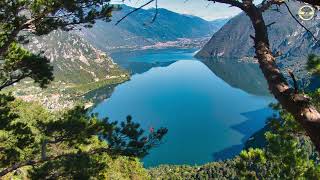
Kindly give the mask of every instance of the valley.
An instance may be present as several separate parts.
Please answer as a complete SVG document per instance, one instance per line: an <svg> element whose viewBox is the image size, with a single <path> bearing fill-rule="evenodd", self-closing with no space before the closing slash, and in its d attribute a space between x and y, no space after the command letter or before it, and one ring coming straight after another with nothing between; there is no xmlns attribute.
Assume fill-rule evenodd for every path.
<svg viewBox="0 0 320 180"><path fill-rule="evenodd" d="M50 57L51 63L53 66L55 79L49 86L48 88L42 89L36 85L29 79L24 80L24 81L4 90L7 92L13 92L13 95L22 99L28 102L37 102L43 105L52 111L56 111L73 108L76 105L84 103L87 108L92 105L92 101L83 97L91 91L107 86L111 87L117 84L120 84L130 79L129 73L125 70L121 68L105 53L94 47L82 38L72 33L65 33L61 31L55 31L46 36L36 37L38 38L32 37L26 47L35 53L40 53L47 57Z"/></svg>
<svg viewBox="0 0 320 180"><path fill-rule="evenodd" d="M147 9L149 10L142 9L132 16L127 17L123 22L116 26L115 23L127 13L133 10L133 7L121 6L121 10L113 12L113 14L110 22L97 21L93 27L88 29L83 29L75 32L78 34L94 46L103 51L113 53L111 52L137 50L155 48L182 47L201 48L213 34L215 32L229 20L227 19L220 19L213 21L207 21L198 17L194 16L180 14L160 8L158 11L157 19L154 23L150 23L154 14L154 9ZM172 21L173 18L176 21Z"/></svg>
<svg viewBox="0 0 320 180"><path fill-rule="evenodd" d="M30 0L16 1L4 0L0 6L0 179L52 179L171 180L186 179L191 180L234 179L320 179L320 88L320 58L319 53L320 25L319 21L320 3L302 0L286 1L270 0L259 2L236 0L199 1L195 0L182 1L178 0L106 1L85 0L73 1L38 1ZM302 15L313 15L310 20L301 20Z"/></svg>
<svg viewBox="0 0 320 180"><path fill-rule="evenodd" d="M54 68L55 80L46 90L32 85L32 81L26 80L5 91L12 91L15 96L29 102L36 101L53 111L72 108L77 105L82 104L101 117L108 117L112 119L120 119L128 115L134 115L146 130L154 126L166 126L174 132L169 134L168 143L161 148L154 151L151 156L147 156L144 162L147 167L162 164L203 164L214 160L230 158L239 153L250 136L258 130L264 127L265 119L273 114L268 105L274 100L269 93L266 82L255 60L250 57L253 49L248 46L240 46L241 43L251 43L244 31L249 33L251 29L243 30L244 23L238 24L239 19L246 18L242 13L230 20L224 19L209 22L193 16L187 16L171 12L164 9L159 9L159 20L152 24L148 24L148 18L152 16L153 10L142 10L116 27L113 23L128 12L133 11L131 7L123 6L123 10L114 12L111 22L98 21L92 28L86 28L76 29L70 32L54 31L48 35L32 38L26 47L36 53L41 53L50 58ZM184 147L180 144L175 148L171 148L187 131L194 131L190 128L199 114L203 114L205 109L209 112L219 106L222 106L215 110L216 114L201 115L201 120L208 123L218 123L209 125L206 133L195 137L191 136L185 139L201 139L195 147L213 147L206 153L194 153L195 149L191 149L184 156L178 157L164 156L169 152L173 153ZM228 118L222 116L226 108L222 104L230 104L227 99L217 98L227 96L224 91L234 94L233 104L239 104L234 110L234 114ZM226 130L229 141L223 142L210 142L210 137L218 136L209 132L214 131L216 126ZM173 122L179 122L183 120L189 122L190 126L179 126ZM286 30L283 34L293 33L294 26ZM171 104L171 111L162 107L166 104ZM220 124L220 119L227 120L230 124ZM184 115L184 107L193 114ZM251 125L247 123L257 118L260 119ZM171 18L180 20L172 25ZM286 45L275 40L274 44ZM238 126L249 131L237 130ZM127 104L121 109L118 104ZM210 88L203 92L199 89L204 88ZM197 80L199 84L194 85L193 80ZM232 30L228 27L240 26ZM240 43L230 43L236 39ZM175 114L175 117L168 117L169 114ZM243 106L242 102L246 102L247 106Z"/></svg>
<svg viewBox="0 0 320 180"><path fill-rule="evenodd" d="M95 97L90 96L101 89L112 89L117 85L129 80L130 76L131 70L128 66L122 63L122 68L117 63L121 63L122 59L118 57L116 61L110 57L110 54L121 54L129 51L133 53L151 50L171 49L175 50L184 49L193 49L202 47L208 40L211 34L224 24L228 20L220 20L209 22L197 17L181 15L161 8L158 16L163 19L153 24L147 25L143 23L152 14L153 10L142 10L138 15L128 19L126 23L115 26L113 22L133 9L123 5L123 9L114 13L113 18L115 20L110 22L99 21L91 28L77 28L70 32L64 32L60 30L56 30L45 36L31 37L25 47L35 53L39 53L49 58L53 66L55 79L53 83L46 89L42 89L37 87L27 80L26 81L6 90L8 92L13 91L15 96L23 99L27 101L36 101L44 105L51 110L56 111L67 108L71 108L78 104L85 103L86 108L94 105L93 101L102 97ZM140 64L130 64L130 66L137 66L141 69L145 68L149 69L155 66L162 66L168 63L162 64L158 62L145 62L144 65ZM173 18L179 19L181 24L174 24L166 19ZM176 29L183 24L187 25L180 33L176 33ZM173 28L171 32L162 28L166 26ZM106 98L109 96L101 96Z"/></svg>

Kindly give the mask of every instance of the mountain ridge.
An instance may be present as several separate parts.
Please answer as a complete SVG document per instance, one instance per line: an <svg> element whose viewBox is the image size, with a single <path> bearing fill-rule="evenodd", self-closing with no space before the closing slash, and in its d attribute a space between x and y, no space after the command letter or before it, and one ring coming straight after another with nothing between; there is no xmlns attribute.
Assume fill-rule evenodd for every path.
<svg viewBox="0 0 320 180"><path fill-rule="evenodd" d="M123 8L119 11L114 11L111 20L112 21L107 23L102 21L97 21L93 27L89 29L83 29L77 32L80 36L84 38L96 47L104 51L109 52L125 50L135 50L140 49L143 47L148 47L159 48L156 44L159 43L172 42L176 43L176 47L184 43L188 44L187 48L193 45L202 46L214 32L220 28L223 21L219 20L219 23L210 22L195 16L189 15L188 16L170 11L162 8L158 9L158 14L156 19L152 24L151 22L155 12L155 9L142 9L132 14L122 21L119 25L115 26L116 22L128 13L135 9L131 7L127 6L120 6ZM187 41L183 41L186 39L196 39L201 40L201 43L194 43ZM166 48L166 44L165 46L160 48Z"/></svg>
<svg viewBox="0 0 320 180"><path fill-rule="evenodd" d="M314 42L311 35L292 18L285 6L279 6L279 12L274 11L271 9L267 11L263 14L266 24L269 24L275 22L268 30L271 48L273 52L280 51L283 55L277 58L277 63L282 70L291 69L301 78L308 76L305 67L308 54L313 53L320 53L319 45ZM249 18L243 13L241 13L230 20L218 31L214 34L210 40L196 55L197 58L210 58L214 57L223 58L233 58L248 61L254 61L255 51L253 47L253 41L249 36L254 34L254 32ZM320 23L315 20L310 21L303 21L302 23L312 31L319 38ZM287 4L292 12L298 12L299 7L303 5L302 3L291 1Z"/></svg>

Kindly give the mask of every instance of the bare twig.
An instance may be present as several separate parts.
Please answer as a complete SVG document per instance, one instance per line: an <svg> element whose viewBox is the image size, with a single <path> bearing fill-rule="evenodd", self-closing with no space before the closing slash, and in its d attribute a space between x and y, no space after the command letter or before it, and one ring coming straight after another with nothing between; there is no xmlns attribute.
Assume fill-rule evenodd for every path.
<svg viewBox="0 0 320 180"><path fill-rule="evenodd" d="M313 33L300 22L294 15L287 4L287 3L284 2L284 4L286 7L288 11L294 20L302 27L312 36L314 40L318 42L318 40Z"/></svg>
<svg viewBox="0 0 320 180"><path fill-rule="evenodd" d="M298 84L294 74L293 75L293 71L289 69L288 72L288 73L292 79L294 87L294 90L295 94L298 94L299 90Z"/></svg>
<svg viewBox="0 0 320 180"><path fill-rule="evenodd" d="M131 11L124 16L119 20L117 21L115 25L117 25L129 16L135 12L150 4L154 1L156 0L151 0L141 6L137 8L132 11Z"/></svg>
<svg viewBox="0 0 320 180"><path fill-rule="evenodd" d="M262 2L260 7L258 8L263 12L267 10L273 5L277 5L279 6L283 4L285 2L282 0L274 0L266 1L268 0L263 0L263 2ZM276 11L280 11L278 9L278 7Z"/></svg>
<svg viewBox="0 0 320 180"><path fill-rule="evenodd" d="M29 74L31 73L26 73L28 74L24 74L19 77L18 77L14 79L11 77L10 77L6 80L3 82L1 82L0 87L0 91L7 87L19 82L23 79L31 75Z"/></svg>
<svg viewBox="0 0 320 180"><path fill-rule="evenodd" d="M272 25L276 23L277 22L273 22L265 26L269 27L268 28L272 26Z"/></svg>
<svg viewBox="0 0 320 180"><path fill-rule="evenodd" d="M155 14L151 22L152 23L154 23L158 15L158 0L155 0L155 5L156 9L155 10Z"/></svg>

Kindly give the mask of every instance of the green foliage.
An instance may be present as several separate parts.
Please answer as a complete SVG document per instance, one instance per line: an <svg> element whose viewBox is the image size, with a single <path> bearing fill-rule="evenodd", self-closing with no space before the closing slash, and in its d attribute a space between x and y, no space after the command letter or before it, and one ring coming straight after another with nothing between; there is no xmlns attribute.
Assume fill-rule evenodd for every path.
<svg viewBox="0 0 320 180"><path fill-rule="evenodd" d="M87 139L91 141L88 145L84 145L80 147L81 151L74 153L70 153L67 155L60 158L54 159L35 167L28 171L31 179L88 179L132 179L132 177L136 177L136 179L148 179L148 175L146 171L138 159L132 157L120 156L115 156L110 153L92 153L94 149L98 149L105 146L98 137L94 137L90 139Z"/></svg>
<svg viewBox="0 0 320 180"><path fill-rule="evenodd" d="M8 125L10 122L10 120L16 118L17 116L11 112L11 110L8 106L8 104L14 100L14 99L15 98L10 95L6 95L0 94L0 130L4 130Z"/></svg>
<svg viewBox="0 0 320 180"><path fill-rule="evenodd" d="M247 179L254 179L256 178L261 179L265 176L260 176L263 174L265 165L266 165L266 158L265 153L263 150L259 149L253 149L251 148L247 151L242 151L239 156L240 158L240 160L238 161L236 166L240 176L244 177Z"/></svg>
<svg viewBox="0 0 320 180"><path fill-rule="evenodd" d="M4 122L9 122L4 125L0 127L1 137L0 149L2 149L0 156L0 167L4 167L11 166L15 163L20 161L24 161L35 156L33 155L39 152L39 145L41 140L41 136L40 131L37 127L38 122L41 121L46 122L51 118L49 114L40 106L36 104L26 104L20 100L14 101L12 97L3 108L6 108L10 112L7 117L3 117ZM2 100L9 97L1 94Z"/></svg>
<svg viewBox="0 0 320 180"><path fill-rule="evenodd" d="M149 169L149 173L151 177L151 179L160 180L189 180L193 179L197 180L218 179L240 179L240 175L238 173L236 166L236 162L237 162L239 158L219 162L215 162L207 164L201 166L175 165L161 165L161 166Z"/></svg>
<svg viewBox="0 0 320 180"><path fill-rule="evenodd" d="M65 157L60 158L46 162L28 171L30 179L93 179L117 179L121 180L126 179L148 179L149 176L138 159L124 156L118 156L114 157L109 155L109 153L95 154L91 154L87 152L84 152L93 147L97 148L101 145L99 141L96 137L91 139L91 144L82 148L83 152L73 153Z"/></svg>
<svg viewBox="0 0 320 180"><path fill-rule="evenodd" d="M237 173L235 166L236 160L238 159L234 159L232 160L228 160L219 162L215 162L204 165L197 169L197 172L193 175L191 179L200 179L198 180L207 179L236 179L240 176Z"/></svg>
<svg viewBox="0 0 320 180"><path fill-rule="evenodd" d="M171 179L180 180L191 179L193 175L197 173L196 167L189 166L185 165L177 166L179 165L160 165L159 167L151 168L149 171L149 173L151 177L151 179L158 180L167 180Z"/></svg>
<svg viewBox="0 0 320 180"><path fill-rule="evenodd" d="M298 123L294 120L293 116L280 108L279 112L280 116L279 118L275 117L270 119L268 125L270 130L265 133L266 145L263 150L261 149L251 149L244 151L240 154L240 160L238 163L237 167L241 167L241 174L248 178L259 179L299 179L320 178L318 168L319 170L318 155L312 143ZM278 108L280 107L276 106L274 107Z"/></svg>
<svg viewBox="0 0 320 180"><path fill-rule="evenodd" d="M95 90L106 86L107 85L114 85L119 84L125 81L129 80L129 75L127 75L124 77L115 78L111 79L107 79L96 82L94 82L83 84L77 84L73 86L68 87L67 90L73 92L71 93L82 95L87 93L93 90Z"/></svg>
<svg viewBox="0 0 320 180"><path fill-rule="evenodd" d="M312 104L318 109L320 109L320 89L318 89L313 92L309 92L308 95L310 96Z"/></svg>
<svg viewBox="0 0 320 180"><path fill-rule="evenodd" d="M13 79L17 81L21 80L27 77L31 78L42 87L45 87L49 82L53 80L53 68L50 64L50 60L43 56L33 54L23 48L18 44L12 43L9 48L7 53L4 58L5 58L4 62L0 76L0 81L5 85L10 85L10 83L15 82Z"/></svg>
<svg viewBox="0 0 320 180"><path fill-rule="evenodd" d="M129 157L121 156L120 156L115 159L110 159L109 161L110 163L109 168L105 169L104 174L106 178L105 179L125 180L146 180L150 179L150 177L146 169L144 169L139 159L135 158L134 159Z"/></svg>
<svg viewBox="0 0 320 180"><path fill-rule="evenodd" d="M156 144L159 144L162 137L166 134L168 130L166 128L162 128L149 134L149 136L143 136L144 132L140 127L139 123L134 123L131 116L128 116L125 122L121 122L119 126L117 126L117 122L110 123L114 127L113 131L109 131L102 135L103 138L107 139L111 148L113 152L120 153L123 155L137 157L143 157L147 155L149 150ZM107 121L107 119L104 120Z"/></svg>
<svg viewBox="0 0 320 180"><path fill-rule="evenodd" d="M310 54L312 55L309 55L307 63L307 70L315 74L319 74L320 72L320 57L314 54Z"/></svg>
<svg viewBox="0 0 320 180"><path fill-rule="evenodd" d="M1 11L0 18L1 22L5 22L12 23L15 27L20 29L25 28L32 24L34 27L33 31L38 35L46 34L50 32L55 29L60 28L69 29L73 26L79 24L84 24L87 26L89 26L95 22L95 19L100 19L109 20L110 14L113 7L109 5L109 0L71 0L67 1L63 0L3 0L0 4ZM28 13L21 13L22 9L23 11Z"/></svg>
<svg viewBox="0 0 320 180"><path fill-rule="evenodd" d="M163 137L167 132L166 128L162 128L149 134L143 132L139 125L133 122L130 116L120 125L116 122L110 122L106 119L100 120L95 115L89 116L87 111L82 107L75 107L74 109L63 112L51 113L39 105L32 103L27 103L2 94L0 97L1 107L1 123L3 123L0 130L0 176L5 175L4 170L17 166L12 172L20 168L28 167L29 164L33 166L26 169L27 173L32 179L61 178L74 179L94 177L103 179L113 173L109 172L110 164L116 161L122 156L127 156L123 160L134 166L138 175L146 176L145 170L141 170L142 167L135 158L145 156L151 148L158 145ZM135 172L128 166L124 170L127 175L120 173L119 177L127 177L128 174L135 176Z"/></svg>

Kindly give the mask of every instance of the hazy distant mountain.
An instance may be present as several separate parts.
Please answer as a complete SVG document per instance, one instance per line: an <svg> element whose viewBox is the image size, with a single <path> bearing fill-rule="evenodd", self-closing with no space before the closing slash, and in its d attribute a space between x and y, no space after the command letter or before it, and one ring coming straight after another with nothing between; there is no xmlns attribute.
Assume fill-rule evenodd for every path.
<svg viewBox="0 0 320 180"><path fill-rule="evenodd" d="M150 9L146 10L142 9L131 15L118 25L115 27L115 23L127 13L133 10L133 7L122 6L122 10L113 12L112 22L97 21L93 28L87 29L83 29L78 33L95 46L105 51L110 51L122 49L132 49L144 46L150 46L160 42L175 41L181 38L208 38L224 24L225 20L221 20L209 22L198 17L180 14L164 9L159 9L157 18L152 24L151 22L155 13L155 9Z"/></svg>
<svg viewBox="0 0 320 180"><path fill-rule="evenodd" d="M290 15L285 6L281 6L278 12L273 10L269 10L263 14L267 25L268 24L275 22L269 29L269 35L271 46L274 51L280 51L284 54L280 59L285 59L285 61L278 60L278 62L281 68L290 68L296 71L297 74L302 73L301 76L305 75L304 67L307 55L311 53L320 53L319 44L316 44L312 38ZM248 17L243 13L233 18L227 23L217 32L213 36L209 42L204 47L196 56L201 58L216 57L221 57L242 59L248 57L254 57L253 41L249 36L254 34L252 26ZM319 20L313 20L311 21L303 21L303 24L307 27L319 38L320 22ZM292 12L297 13L299 8L302 4L298 2L290 1L288 3Z"/></svg>
<svg viewBox="0 0 320 180"><path fill-rule="evenodd" d="M214 28L214 29L218 30L226 24L230 19L231 18L227 18L223 19L218 19L210 21L210 22Z"/></svg>

